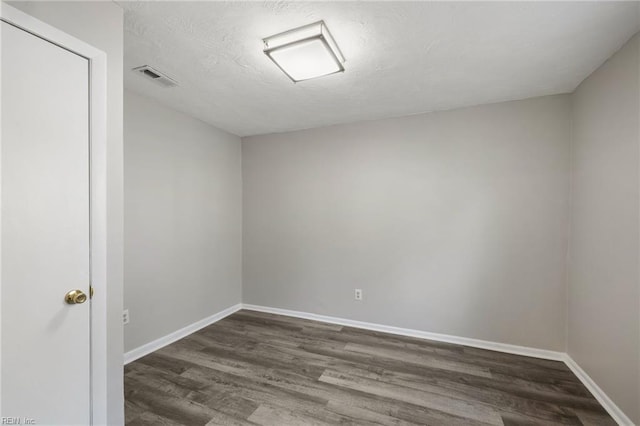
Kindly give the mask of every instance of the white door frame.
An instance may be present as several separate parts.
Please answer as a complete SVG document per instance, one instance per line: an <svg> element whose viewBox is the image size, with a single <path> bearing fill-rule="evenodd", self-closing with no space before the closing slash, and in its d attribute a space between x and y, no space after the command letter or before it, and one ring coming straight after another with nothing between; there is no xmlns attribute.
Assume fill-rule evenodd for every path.
<svg viewBox="0 0 640 426"><path fill-rule="evenodd" d="M95 292L91 302L90 328L91 332L90 350L91 398L91 423L95 425L107 424L107 248L106 149L107 145L106 128L106 73L107 57L105 53L31 16L0 1L0 20L10 24L83 57L89 61L89 86L90 172L90 266L91 284ZM0 339L0 369L2 368L1 359L2 348ZM0 298L3 285L0 281Z"/></svg>

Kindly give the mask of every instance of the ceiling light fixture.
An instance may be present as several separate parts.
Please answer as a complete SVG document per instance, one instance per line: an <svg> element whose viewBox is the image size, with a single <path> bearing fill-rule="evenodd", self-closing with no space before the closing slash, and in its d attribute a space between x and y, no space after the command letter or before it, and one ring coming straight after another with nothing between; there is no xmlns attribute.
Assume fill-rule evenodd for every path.
<svg viewBox="0 0 640 426"><path fill-rule="evenodd" d="M297 82L344 71L344 65L345 59L323 21L314 23L268 37L264 39L264 52L292 81Z"/></svg>

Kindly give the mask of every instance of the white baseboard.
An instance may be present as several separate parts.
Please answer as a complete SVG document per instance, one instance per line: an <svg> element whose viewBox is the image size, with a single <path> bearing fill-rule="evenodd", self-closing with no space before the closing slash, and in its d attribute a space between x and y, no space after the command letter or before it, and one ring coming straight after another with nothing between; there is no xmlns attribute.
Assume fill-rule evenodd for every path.
<svg viewBox="0 0 640 426"><path fill-rule="evenodd" d="M242 304L237 304L222 311L196 322L176 331L146 344L130 351L124 354L124 363L125 365L187 336L236 312L242 309Z"/></svg>
<svg viewBox="0 0 640 426"><path fill-rule="evenodd" d="M606 394L596 383L571 357L571 356L565 353L563 361L579 379L611 416L620 426L632 426L635 424L624 413Z"/></svg>
<svg viewBox="0 0 640 426"><path fill-rule="evenodd" d="M565 353L528 347L469 338L396 327L335 317L321 315L309 313L269 307L247 304L242 304L243 309L276 314L312 320L393 334L467 346L484 349L551 360L560 361L564 360Z"/></svg>

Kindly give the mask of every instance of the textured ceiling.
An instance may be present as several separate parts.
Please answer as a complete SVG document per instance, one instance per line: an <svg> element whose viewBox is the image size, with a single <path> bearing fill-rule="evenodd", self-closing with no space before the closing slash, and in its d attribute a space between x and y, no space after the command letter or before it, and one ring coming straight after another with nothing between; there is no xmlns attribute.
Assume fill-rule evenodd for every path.
<svg viewBox="0 0 640 426"><path fill-rule="evenodd" d="M628 2L344 2L118 2L125 11L125 87L235 134L245 136L412 114L573 91L579 83L638 31L638 2ZM345 73L294 84L262 53L262 38L295 27L316 21L324 19L347 59ZM151 83L129 69L147 63L179 81L180 87L167 89Z"/></svg>

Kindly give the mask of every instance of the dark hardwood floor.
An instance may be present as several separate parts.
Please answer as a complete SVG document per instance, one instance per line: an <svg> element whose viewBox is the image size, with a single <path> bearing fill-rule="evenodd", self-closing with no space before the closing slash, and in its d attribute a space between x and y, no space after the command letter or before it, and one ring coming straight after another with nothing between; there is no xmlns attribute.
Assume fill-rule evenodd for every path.
<svg viewBox="0 0 640 426"><path fill-rule="evenodd" d="M538 424L611 425L616 424L569 369L561 362L543 360L444 343L404 337L318 322L243 310L130 364L125 367L125 409L127 425L325 425L329 424L384 425L531 425Z"/></svg>

